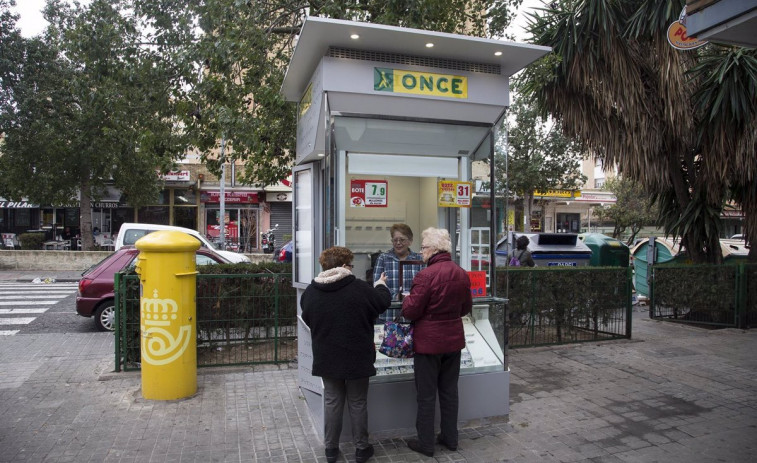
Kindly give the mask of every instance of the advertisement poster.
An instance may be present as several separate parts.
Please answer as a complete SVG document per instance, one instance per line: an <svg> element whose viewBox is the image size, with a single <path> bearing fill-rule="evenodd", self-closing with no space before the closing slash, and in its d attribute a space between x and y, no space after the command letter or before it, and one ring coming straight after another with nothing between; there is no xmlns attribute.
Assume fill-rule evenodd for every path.
<svg viewBox="0 0 757 463"><path fill-rule="evenodd" d="M472 297L484 297L487 295L486 280L486 271L469 271L468 274L470 279L471 285L471 291Z"/></svg>
<svg viewBox="0 0 757 463"><path fill-rule="evenodd" d="M438 207L471 207L472 182L450 181L442 180L438 182Z"/></svg>
<svg viewBox="0 0 757 463"><path fill-rule="evenodd" d="M381 180L356 180L352 179L350 183L351 190L350 195L350 207L387 207L387 196L388 186L387 181Z"/></svg>

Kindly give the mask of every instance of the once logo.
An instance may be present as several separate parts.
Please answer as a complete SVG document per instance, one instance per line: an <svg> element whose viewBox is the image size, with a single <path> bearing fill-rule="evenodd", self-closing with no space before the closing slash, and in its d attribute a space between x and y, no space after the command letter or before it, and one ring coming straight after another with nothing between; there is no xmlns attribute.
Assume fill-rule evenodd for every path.
<svg viewBox="0 0 757 463"><path fill-rule="evenodd" d="M467 99L468 82L467 77L451 75L384 68L374 68L374 90L388 92Z"/></svg>

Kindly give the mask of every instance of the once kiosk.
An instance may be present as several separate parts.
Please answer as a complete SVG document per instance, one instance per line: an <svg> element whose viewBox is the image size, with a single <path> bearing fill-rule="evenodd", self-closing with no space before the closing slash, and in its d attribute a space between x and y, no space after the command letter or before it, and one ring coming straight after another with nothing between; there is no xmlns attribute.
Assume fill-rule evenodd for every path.
<svg viewBox="0 0 757 463"><path fill-rule="evenodd" d="M494 281L493 251L496 232L496 208L491 207L487 227L471 227L471 173L473 161L489 161L491 179L496 129L504 117L509 100L509 77L546 53L550 48L443 33L312 17L304 24L281 90L288 100L298 102L297 152L294 173L294 227L293 280L299 297L320 269L317 259L322 250L334 245L346 246L355 253L353 273L359 278L371 279L372 254L390 247L389 229L393 223L407 223L418 236L428 226L447 228L453 238L454 258L465 270L480 269L476 281L473 316L464 321L467 345L462 354L459 417L461 421L509 414L509 375L504 300L497 297ZM377 353L377 376L371 379L369 394L369 430L414 429L416 405L411 360L392 359ZM323 383L311 374L312 346L307 326L300 320L298 328L299 385L323 437ZM383 327L376 324L377 344ZM343 439L349 439L349 426L345 426ZM489 202L495 205L492 187Z"/></svg>

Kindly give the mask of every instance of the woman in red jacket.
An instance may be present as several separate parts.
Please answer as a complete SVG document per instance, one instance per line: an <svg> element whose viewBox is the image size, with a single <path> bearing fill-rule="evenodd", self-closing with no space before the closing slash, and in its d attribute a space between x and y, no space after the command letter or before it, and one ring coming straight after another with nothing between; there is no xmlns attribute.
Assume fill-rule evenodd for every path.
<svg viewBox="0 0 757 463"><path fill-rule="evenodd" d="M417 439L408 440L407 446L414 451L432 458L434 451L434 419L436 398L438 390L441 418L441 431L435 440L450 450L456 450L458 442L457 420L458 414L458 381L460 369L461 351L465 346L465 341L462 317L472 312L472 299L468 273L453 262L450 254L451 244L449 232L443 229L429 228L422 232L421 254L427 267L415 276L410 293L402 302L402 316L414 322L414 371L417 396L417 414L416 421Z"/></svg>

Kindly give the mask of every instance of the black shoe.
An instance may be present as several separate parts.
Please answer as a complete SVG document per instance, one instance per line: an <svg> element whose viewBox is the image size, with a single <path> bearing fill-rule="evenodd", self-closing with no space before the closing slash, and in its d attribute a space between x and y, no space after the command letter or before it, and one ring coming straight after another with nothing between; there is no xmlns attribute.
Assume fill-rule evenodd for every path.
<svg viewBox="0 0 757 463"><path fill-rule="evenodd" d="M440 433L437 437L436 443L441 445L451 451L456 451L457 449L457 445L449 445Z"/></svg>
<svg viewBox="0 0 757 463"><path fill-rule="evenodd" d="M363 463L370 459L374 454L374 446L370 445L363 449L356 449L356 463Z"/></svg>
<svg viewBox="0 0 757 463"><path fill-rule="evenodd" d="M339 452L340 452L339 448L326 448L325 452L327 461L327 463L336 463L337 460L339 456Z"/></svg>
<svg viewBox="0 0 757 463"><path fill-rule="evenodd" d="M421 447L420 442L416 439L407 440L407 444L408 448L409 448L415 452L420 453L428 457L433 457L435 451L431 450L432 451L425 450Z"/></svg>

